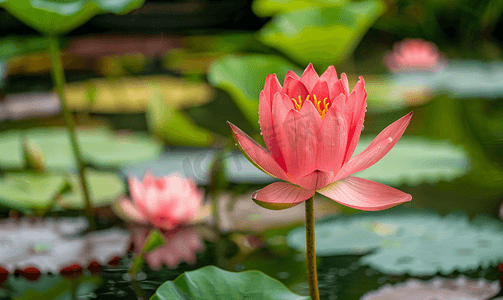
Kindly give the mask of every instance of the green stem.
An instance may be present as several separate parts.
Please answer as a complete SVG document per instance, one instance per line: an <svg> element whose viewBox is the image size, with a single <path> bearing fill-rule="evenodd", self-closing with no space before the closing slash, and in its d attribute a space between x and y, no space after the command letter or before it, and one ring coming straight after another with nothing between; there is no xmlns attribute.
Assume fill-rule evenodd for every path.
<svg viewBox="0 0 503 300"><path fill-rule="evenodd" d="M89 190L85 173L85 165L83 161L79 146L76 139L75 132L75 125L70 111L68 107L64 90L65 80L64 71L61 60L61 54L57 37L55 36L47 36L50 44L51 72L53 81L60 99L63 117L69 134L74 155L77 161L80 181L84 196L86 207L87 215L89 222L89 226L91 229L95 228L94 213L90 200Z"/></svg>
<svg viewBox="0 0 503 300"><path fill-rule="evenodd" d="M144 300L146 299L138 283L134 277L133 277L131 281L131 284L133 288L135 294L138 300Z"/></svg>
<svg viewBox="0 0 503 300"><path fill-rule="evenodd" d="M315 244L314 219L314 196L306 201L305 202L306 234L306 250L307 270L309 289L310 295L312 300L320 300L319 295L317 273L316 265Z"/></svg>

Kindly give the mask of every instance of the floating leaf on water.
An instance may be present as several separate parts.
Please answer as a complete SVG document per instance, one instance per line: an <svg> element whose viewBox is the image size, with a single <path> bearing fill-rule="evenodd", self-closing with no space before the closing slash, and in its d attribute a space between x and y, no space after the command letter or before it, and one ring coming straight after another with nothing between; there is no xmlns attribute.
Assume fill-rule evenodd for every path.
<svg viewBox="0 0 503 300"><path fill-rule="evenodd" d="M437 213L426 211L415 211L398 207L387 211L361 213L349 217L339 216L320 221L316 225L316 243L317 255L326 256L349 254L360 254L375 250L359 259L362 265L368 265L384 273L395 274L410 274L416 276L433 275L439 272L443 274L449 274L456 270L463 271L471 270L481 267L486 268L493 265L497 265L503 258L501 250L503 246L503 224L497 220L486 217L480 217L471 223L465 213L459 212L452 213L443 218ZM305 248L305 228L299 228L290 232L287 237L287 245L301 251Z"/></svg>
<svg viewBox="0 0 503 300"><path fill-rule="evenodd" d="M151 298L152 300L171 299L213 299L217 298L222 300L229 299L255 299L266 300L271 299L298 300L309 299L309 296L299 296L290 291L278 281L258 271L248 271L237 273L225 271L213 266L207 266L194 271L186 272L178 277L173 281L168 281L162 284L157 290L155 295Z"/></svg>

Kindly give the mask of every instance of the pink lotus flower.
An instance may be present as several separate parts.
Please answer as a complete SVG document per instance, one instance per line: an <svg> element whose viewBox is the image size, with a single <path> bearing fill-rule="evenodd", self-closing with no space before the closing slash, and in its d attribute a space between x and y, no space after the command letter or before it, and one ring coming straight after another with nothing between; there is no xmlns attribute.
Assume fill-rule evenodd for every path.
<svg viewBox="0 0 503 300"><path fill-rule="evenodd" d="M146 173L142 184L134 178L129 178L129 186L130 192L133 202L124 197L118 204L126 214L135 221L144 224L150 223L157 227L169 230L174 228L179 224L191 221L201 206L204 196L204 192L197 188L196 184L189 180L187 180L177 174L173 174L167 177L159 178L155 179L150 173Z"/></svg>
<svg viewBox="0 0 503 300"><path fill-rule="evenodd" d="M193 265L196 261L196 254L204 249L204 244L198 233L193 226L184 226L169 230L163 230L165 244L144 255L144 259L151 269L155 270L159 270L163 264L172 269L176 268L180 262L186 262ZM134 247L134 251L139 254L143 247L150 232L150 227L142 226L137 226L132 229L132 242Z"/></svg>
<svg viewBox="0 0 503 300"><path fill-rule="evenodd" d="M252 194L252 199L261 206L272 209L283 209L297 205L313 196L317 192L344 205L363 210L382 210L411 200L411 196L388 186L361 178L350 176L371 166L383 157L397 142L405 130L412 116L412 112L392 124L382 131L362 153L351 158L360 137L366 110L366 92L364 88L364 80L361 76L351 93L345 73L339 80L335 68L331 65L320 77L316 72L310 63L300 78L292 71L288 71L282 88L275 74L267 76L264 89L260 94L259 113L259 121L262 135L268 150L265 149L234 125L228 122L239 147L245 156L256 166L267 174L287 182L275 182Z"/></svg>
<svg viewBox="0 0 503 300"><path fill-rule="evenodd" d="M405 39L404 41L396 43L393 48L393 51L389 52L385 55L384 61L386 65L391 71L396 73L400 72L421 71L437 71L444 68L446 64L446 59L440 53L437 48L433 43L427 42L421 39Z"/></svg>

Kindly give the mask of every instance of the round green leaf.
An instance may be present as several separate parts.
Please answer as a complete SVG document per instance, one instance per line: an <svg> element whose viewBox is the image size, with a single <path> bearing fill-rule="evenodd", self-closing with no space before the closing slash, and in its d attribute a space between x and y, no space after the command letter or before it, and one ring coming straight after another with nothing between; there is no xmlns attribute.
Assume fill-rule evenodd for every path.
<svg viewBox="0 0 503 300"><path fill-rule="evenodd" d="M55 198L70 187L67 176L63 175L44 173L40 174L34 173L9 173L0 179L0 205L13 209L20 210L24 212L44 212L54 203Z"/></svg>
<svg viewBox="0 0 503 300"><path fill-rule="evenodd" d="M77 130L76 134L83 154L84 160L88 163L105 168L115 168L151 159L158 156L163 150L163 145L158 141L147 136L138 134L123 136L119 136L104 128L95 129ZM0 138L0 166L7 169L18 169L23 168L25 163L23 157L22 142L25 137L39 146L44 156L46 169L53 170L61 170L76 169L76 164L66 128L37 128L23 131L15 130L3 132Z"/></svg>
<svg viewBox="0 0 503 300"><path fill-rule="evenodd" d="M255 299L266 300L293 299L297 300L304 299L311 299L307 296L300 296L291 292L283 285L278 281L258 271L248 271L236 273L225 271L213 266L208 266L194 271L186 272L178 277L173 281L167 281L160 286L150 300L185 299L230 299L234 300L239 299Z"/></svg>
<svg viewBox="0 0 503 300"><path fill-rule="evenodd" d="M210 67L208 74L208 82L214 86L222 89L229 93L236 104L252 126L259 130L258 119L258 103L260 92L264 87L266 77L270 74L277 74L278 80L282 83L288 70L292 70L298 74L302 74L302 70L280 57L271 55L246 55L240 56L230 55L217 60Z"/></svg>
<svg viewBox="0 0 503 300"><path fill-rule="evenodd" d="M17 18L31 27L45 34L63 34L70 31L83 24L97 14L108 12L118 14L124 14L143 5L144 0L6 0L0 1L0 5Z"/></svg>
<svg viewBox="0 0 503 300"><path fill-rule="evenodd" d="M354 174L354 176L376 181L387 185L398 186L402 184L407 184L412 186L427 182L432 184L442 180L451 180L464 174L469 171L471 161L468 155L463 148L455 145L447 141L431 140L426 138L418 137L404 136L398 142L385 156L370 168ZM362 137L359 142L353 156L362 152L371 142L373 138L366 137Z"/></svg>
<svg viewBox="0 0 503 300"><path fill-rule="evenodd" d="M334 7L317 7L287 12L276 16L259 31L259 39L265 44L281 51L293 59L306 65L310 62L324 66L336 65L351 54L365 33L379 16L384 13L386 7L384 3L378 0L365 0L356 2L348 2L340 8Z"/></svg>
<svg viewBox="0 0 503 300"><path fill-rule="evenodd" d="M462 272L497 265L503 258L501 250L503 246L503 226L500 221L486 217L479 217L471 223L466 214L457 212L450 214L443 218L438 213L408 210L403 208L396 208L390 210L362 213L348 217L340 216L329 218L317 223L315 228L317 256L329 256L347 254L360 254L375 250L359 259L361 264L368 265L384 273L397 274L410 274L416 276L433 275L439 272L443 274L449 274L457 270ZM296 249L302 251L305 247L305 229L301 227L290 232L287 237L287 244Z"/></svg>
<svg viewBox="0 0 503 300"><path fill-rule="evenodd" d="M109 173L87 170L86 173L90 194L91 203L93 207L107 206L123 194L125 193L126 189L125 184L119 176L114 173ZM58 202L61 207L71 209L85 209L85 202L83 193L81 188L80 179L75 175L70 177L72 188L71 192L62 195Z"/></svg>

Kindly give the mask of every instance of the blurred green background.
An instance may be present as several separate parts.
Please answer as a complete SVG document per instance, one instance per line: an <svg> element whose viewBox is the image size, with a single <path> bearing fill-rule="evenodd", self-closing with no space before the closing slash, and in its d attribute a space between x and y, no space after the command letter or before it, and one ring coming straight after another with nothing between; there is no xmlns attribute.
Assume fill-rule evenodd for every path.
<svg viewBox="0 0 503 300"><path fill-rule="evenodd" d="M308 63L312 63L320 76L329 65L334 65L339 74L347 73L351 90L360 75L365 78L368 107L360 144L355 152L360 153L383 128L412 110L414 115L402 139L382 161L357 175L395 187L412 195L412 201L404 206L410 209L428 210L443 217L456 210L471 219L484 215L497 219L503 199L503 2L499 0L322 0L270 0L112 1L0 0L0 212L5 217L14 212L23 215L54 215L77 214L84 208L81 192L75 177L76 166L65 131L59 101L51 79L48 36L57 35L61 43L63 65L67 79L66 96L77 126L77 136L82 145L84 160L90 171L91 200L94 206L104 209L112 207L119 196L127 192L125 178L130 175L141 178L147 169L160 176L175 172L194 179L208 191L214 179L210 171L217 149L230 144L223 159L225 191L244 198L273 180L253 167L234 147L226 121L230 121L263 145L258 124L258 99L267 74L276 73L281 84L288 69L300 75ZM385 64L385 55L398 52L393 46L405 39L421 39L435 44L444 65L440 69L391 72ZM273 268L266 258L273 253L278 260L292 261L293 250L281 243L278 247L253 253L250 261L236 259L232 269ZM265 240L277 234L264 228L275 225L269 212L244 213L251 222L241 229L260 233ZM351 215L357 212L317 195L317 201L328 208L325 214ZM270 274L302 294L301 278L281 278L280 271ZM283 236L303 220L301 215L285 223L277 235ZM368 290L360 286L359 291L339 294L355 300ZM39 153L43 159L43 172L37 169ZM231 202L224 213L237 214Z"/></svg>

